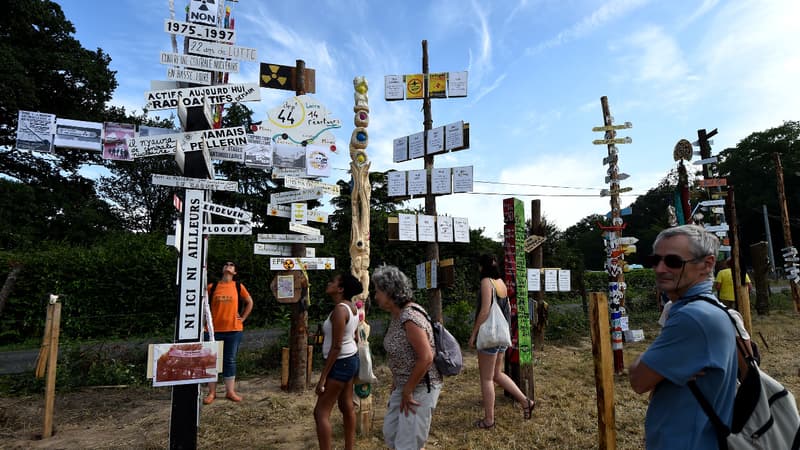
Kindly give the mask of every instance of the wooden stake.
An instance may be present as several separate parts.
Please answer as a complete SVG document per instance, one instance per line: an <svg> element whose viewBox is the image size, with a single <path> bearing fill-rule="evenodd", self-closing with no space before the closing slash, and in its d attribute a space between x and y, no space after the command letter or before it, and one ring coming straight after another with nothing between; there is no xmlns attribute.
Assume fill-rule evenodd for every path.
<svg viewBox="0 0 800 450"><path fill-rule="evenodd" d="M612 450L616 448L616 436L614 398L614 376L612 372L612 356L610 334L609 330L608 301L606 295L600 292L591 292L589 306L589 316L591 332L597 396L599 440L598 446L599 450Z"/></svg>
<svg viewBox="0 0 800 450"><path fill-rule="evenodd" d="M53 432L53 420L55 397L55 389L60 325L61 303L56 302L52 304L48 305L48 309L52 308L52 316L49 347L49 352L47 364L47 373L45 391L45 404L44 421L43 438L48 438L52 436Z"/></svg>
<svg viewBox="0 0 800 450"><path fill-rule="evenodd" d="M779 204L781 211L782 226L784 238L784 246L789 247L793 246L787 205L784 187L784 180L780 154L776 152L772 154L776 167L777 186L779 198ZM796 312L800 312L800 286L796 283L790 281L792 295Z"/></svg>
<svg viewBox="0 0 800 450"><path fill-rule="evenodd" d="M288 390L289 386L289 356L290 352L288 347L282 347L281 352L281 390Z"/></svg>
<svg viewBox="0 0 800 450"><path fill-rule="evenodd" d="M45 375L45 371L47 367L47 363L49 356L49 352L52 328L53 316L53 312L54 308L52 304L49 304L46 312L46 319L42 344L40 348L35 371L35 378L43 378Z"/></svg>
<svg viewBox="0 0 800 450"><path fill-rule="evenodd" d="M729 209L728 222L730 227L731 253L731 261L730 265L734 289L735 307L742 316L746 330L752 335L752 320L751 316L749 291L744 283L745 279L742 272L740 262L740 254L741 248L738 230L738 221L736 215L736 211L734 193L734 188L732 185L728 187L728 192L726 198L726 202Z"/></svg>

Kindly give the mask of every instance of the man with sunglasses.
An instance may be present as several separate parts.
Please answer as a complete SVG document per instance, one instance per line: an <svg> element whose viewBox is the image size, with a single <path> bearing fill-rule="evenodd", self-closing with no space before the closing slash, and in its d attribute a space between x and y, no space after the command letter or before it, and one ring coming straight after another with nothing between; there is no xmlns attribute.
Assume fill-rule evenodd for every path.
<svg viewBox="0 0 800 450"><path fill-rule="evenodd" d="M718 237L693 224L664 229L657 237L653 246L653 254L646 258L649 266L653 267L658 288L667 294L672 305L661 333L641 356L637 358L629 368L630 384L636 393L652 392L645 420L646 448L651 449L717 449L717 439L714 428L686 383L693 379L723 421L729 426L732 419L737 377L737 356L734 329L724 311L706 301L696 301L700 295L713 297L711 278L719 246Z"/></svg>

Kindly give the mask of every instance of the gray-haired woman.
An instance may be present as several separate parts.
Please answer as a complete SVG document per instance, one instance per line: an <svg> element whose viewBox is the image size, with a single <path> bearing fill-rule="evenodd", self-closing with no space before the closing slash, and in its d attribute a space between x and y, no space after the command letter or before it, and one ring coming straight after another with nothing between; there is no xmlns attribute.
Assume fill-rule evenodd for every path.
<svg viewBox="0 0 800 450"><path fill-rule="evenodd" d="M414 302L410 279L395 266L382 266L374 270L371 280L374 285L374 298L379 306L390 313L391 319L384 338L384 344L392 376L391 393L383 427L384 440L388 447L398 450L422 449L428 437L432 415L437 403L442 384L442 377L433 364L434 348L433 332L423 308Z"/></svg>

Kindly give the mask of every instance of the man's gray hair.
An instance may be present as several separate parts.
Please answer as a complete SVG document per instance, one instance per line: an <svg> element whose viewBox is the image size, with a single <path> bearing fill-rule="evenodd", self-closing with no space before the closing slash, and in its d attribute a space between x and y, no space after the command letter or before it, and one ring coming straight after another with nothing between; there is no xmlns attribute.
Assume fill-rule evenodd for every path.
<svg viewBox="0 0 800 450"><path fill-rule="evenodd" d="M690 252L694 258L700 258L711 255L716 257L719 249L720 242L717 236L707 231L703 227L696 225L682 225L665 229L660 232L653 243L653 251L663 238L670 238L682 235L687 237L689 242Z"/></svg>
<svg viewBox="0 0 800 450"><path fill-rule="evenodd" d="M396 305L401 307L413 300L413 292L409 278L395 266L388 265L384 265L375 269L372 275L371 280L375 287L386 293Z"/></svg>

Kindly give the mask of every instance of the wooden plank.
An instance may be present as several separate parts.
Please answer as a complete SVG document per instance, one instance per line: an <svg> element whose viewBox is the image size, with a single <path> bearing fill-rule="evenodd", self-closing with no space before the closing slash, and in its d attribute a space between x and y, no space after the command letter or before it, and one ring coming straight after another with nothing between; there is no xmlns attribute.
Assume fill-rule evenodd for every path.
<svg viewBox="0 0 800 450"><path fill-rule="evenodd" d="M43 339L37 360L35 375L36 378L43 378L45 375L45 370L47 366L47 360L49 356L49 349L52 329L53 311L54 307L53 304L49 304L46 313L46 320Z"/></svg>
<svg viewBox="0 0 800 450"><path fill-rule="evenodd" d="M599 292L591 292L589 299L589 315L592 343L592 350L594 362L596 390L597 394L598 420L599 439L598 448L602 450L611 450L616 448L616 433L615 422L613 361L610 338L608 308L608 302L605 293Z"/></svg>
<svg viewBox="0 0 800 450"><path fill-rule="evenodd" d="M45 391L45 402L44 421L43 438L48 438L52 436L55 395L56 374L57 366L58 348L60 329L61 303L56 302L52 304L53 308L51 332L49 347L49 353L47 367L47 373Z"/></svg>

